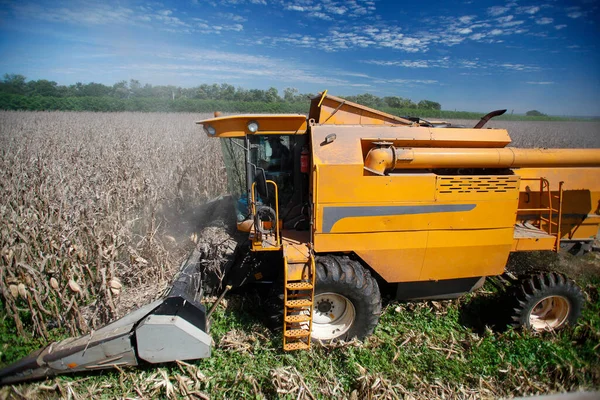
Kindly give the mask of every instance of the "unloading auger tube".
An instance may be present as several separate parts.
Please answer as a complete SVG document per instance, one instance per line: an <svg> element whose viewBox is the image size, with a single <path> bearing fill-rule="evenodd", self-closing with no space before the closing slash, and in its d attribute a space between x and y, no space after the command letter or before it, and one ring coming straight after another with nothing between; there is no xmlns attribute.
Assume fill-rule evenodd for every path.
<svg viewBox="0 0 600 400"><path fill-rule="evenodd" d="M167 296L143 307L100 329L78 338L70 338L50 345L35 352L11 365L0 370L0 386L39 379L65 373L112 368L116 366L134 366L144 363L160 363L178 360L188 360L209 357L211 353L212 338L206 333L206 309L200 302L202 297L201 274L198 269L200 254L196 249L183 265Z"/></svg>
<svg viewBox="0 0 600 400"><path fill-rule="evenodd" d="M404 148L380 145L368 151L365 161L365 169L378 175L383 175L389 171L397 169L464 168L507 168L530 167L600 167L600 149L529 149L507 148Z"/></svg>

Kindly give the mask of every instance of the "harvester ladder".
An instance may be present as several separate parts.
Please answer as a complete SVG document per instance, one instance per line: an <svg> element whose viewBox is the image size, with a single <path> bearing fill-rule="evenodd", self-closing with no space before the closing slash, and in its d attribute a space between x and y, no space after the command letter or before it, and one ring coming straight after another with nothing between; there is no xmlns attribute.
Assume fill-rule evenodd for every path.
<svg viewBox="0 0 600 400"><path fill-rule="evenodd" d="M518 212L530 212L532 211L540 213L538 224L538 228L542 231L545 222L545 231L551 236L555 236L555 241L553 250L557 253L560 249L560 243L563 206L563 181L559 181L558 194L553 194L551 190L549 181L545 178L541 177L538 178L521 178L521 180L531 180L535 181L539 180L540 184L540 195L539 208L518 209ZM547 198L547 206L544 205L545 198ZM556 221L554 220L553 215L557 216ZM545 213L547 217L544 216Z"/></svg>
<svg viewBox="0 0 600 400"><path fill-rule="evenodd" d="M304 260L289 260L284 256L284 304L283 327L283 350L288 351L306 349L310 348L312 325L313 306L314 302L315 270L314 256L311 254ZM296 277L290 280L290 276Z"/></svg>

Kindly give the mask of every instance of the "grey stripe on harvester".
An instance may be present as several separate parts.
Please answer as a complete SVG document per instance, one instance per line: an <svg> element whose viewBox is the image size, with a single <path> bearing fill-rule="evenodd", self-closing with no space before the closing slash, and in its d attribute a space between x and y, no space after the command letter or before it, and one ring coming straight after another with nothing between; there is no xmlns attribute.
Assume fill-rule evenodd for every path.
<svg viewBox="0 0 600 400"><path fill-rule="evenodd" d="M433 213L469 211L475 208L476 204L448 204L444 205L401 206L352 206L348 207L326 206L323 209L323 233L329 233L333 227L339 220L350 217L363 217L386 216L424 214Z"/></svg>

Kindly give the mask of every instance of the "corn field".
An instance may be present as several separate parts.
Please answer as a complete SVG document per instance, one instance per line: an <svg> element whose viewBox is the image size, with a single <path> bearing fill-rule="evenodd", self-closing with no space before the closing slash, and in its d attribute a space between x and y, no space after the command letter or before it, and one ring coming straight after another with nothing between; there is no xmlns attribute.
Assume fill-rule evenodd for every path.
<svg viewBox="0 0 600 400"><path fill-rule="evenodd" d="M151 297L168 281L190 242L187 236L196 228L189 223L195 207L206 200L225 192L226 184L218 140L209 140L194 122L203 117L196 114L136 113L0 112L0 247L1 251L0 292L6 315L13 319L19 335L29 334L46 338L49 328L59 327L74 335L93 329L121 315L120 308L135 308L145 295Z"/></svg>

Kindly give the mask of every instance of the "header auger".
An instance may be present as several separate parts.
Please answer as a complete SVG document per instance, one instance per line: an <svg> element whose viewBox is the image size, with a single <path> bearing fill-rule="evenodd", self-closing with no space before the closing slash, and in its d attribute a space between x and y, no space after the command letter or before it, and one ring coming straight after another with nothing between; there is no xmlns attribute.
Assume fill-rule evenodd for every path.
<svg viewBox="0 0 600 400"><path fill-rule="evenodd" d="M7 384L68 372L210 357L207 311L200 301L204 293L224 294L231 288L255 282L270 283L268 318L282 330L284 350L309 349L312 341L329 341L370 336L378 322L381 311L380 285L394 287L398 299L430 299L453 298L481 287L487 277L503 275L510 252L559 250L562 244L590 245L596 237L600 220L600 149L520 149L509 147L511 140L505 129L481 129L488 119L502 112L492 112L473 128L456 127L446 122L397 117L323 93L312 101L308 117L301 115L252 115L220 116L199 122L208 136L221 139L237 230L246 237L217 272L203 270L200 251L195 251L183 266L168 295L86 336L53 344L0 371L0 383ZM554 272L511 279L515 323L536 330L556 330L576 321L584 300L578 287L566 277Z"/></svg>

